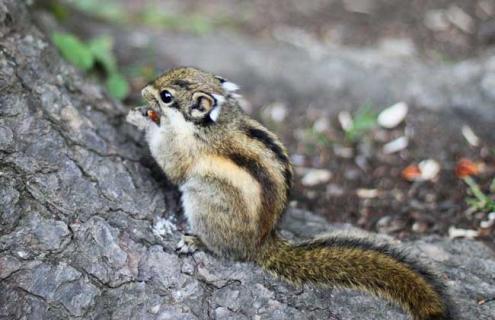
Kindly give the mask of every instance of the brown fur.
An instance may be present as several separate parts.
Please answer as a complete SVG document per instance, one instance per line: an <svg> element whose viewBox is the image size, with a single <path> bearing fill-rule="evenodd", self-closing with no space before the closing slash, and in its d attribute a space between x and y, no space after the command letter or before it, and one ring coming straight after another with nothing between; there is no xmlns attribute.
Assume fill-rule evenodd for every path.
<svg viewBox="0 0 495 320"><path fill-rule="evenodd" d="M280 217L285 210L292 181L292 168L285 148L277 137L242 111L235 95L222 86L225 80L194 68L177 68L166 73L143 89L143 96L151 107L160 114L160 127L153 124L147 125L147 138L153 155L166 174L179 186L183 193L184 211L193 232L198 238L188 237L182 248L202 242L208 249L219 255L233 259L254 261L270 272L296 284L308 282L319 285L358 289L394 301L404 307L416 320L437 319L451 319L447 297L443 294L443 287L428 271L394 249L361 239L331 238L298 245L293 245L279 238L274 231ZM167 104L159 96L165 89L173 95L173 101ZM220 111L218 119L212 115L215 109Z"/></svg>

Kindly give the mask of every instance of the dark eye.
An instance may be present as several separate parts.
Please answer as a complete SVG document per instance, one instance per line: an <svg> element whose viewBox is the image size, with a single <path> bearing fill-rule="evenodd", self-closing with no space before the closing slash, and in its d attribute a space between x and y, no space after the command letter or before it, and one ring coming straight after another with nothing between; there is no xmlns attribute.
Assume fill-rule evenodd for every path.
<svg viewBox="0 0 495 320"><path fill-rule="evenodd" d="M163 91L161 91L160 96L162 101L166 104L170 104L173 100L173 96L169 91L165 90Z"/></svg>

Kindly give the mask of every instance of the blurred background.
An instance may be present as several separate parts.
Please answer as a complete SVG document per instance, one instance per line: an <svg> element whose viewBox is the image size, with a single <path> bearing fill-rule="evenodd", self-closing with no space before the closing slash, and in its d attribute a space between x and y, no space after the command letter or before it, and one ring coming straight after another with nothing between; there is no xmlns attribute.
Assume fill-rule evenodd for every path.
<svg viewBox="0 0 495 320"><path fill-rule="evenodd" d="M350 223L365 229L393 235L401 239L431 234L478 238L493 246L495 223L495 54L495 0L315 0L311 1L277 0L268 1L220 0L203 1L195 0L156 1L146 0L74 0L38 2L40 23L65 58L106 87L109 94L129 107L140 104L139 91L146 83L171 67L182 65L196 66L223 76L241 87L244 109L280 136L288 148L297 173L291 206L311 210L334 223Z"/></svg>

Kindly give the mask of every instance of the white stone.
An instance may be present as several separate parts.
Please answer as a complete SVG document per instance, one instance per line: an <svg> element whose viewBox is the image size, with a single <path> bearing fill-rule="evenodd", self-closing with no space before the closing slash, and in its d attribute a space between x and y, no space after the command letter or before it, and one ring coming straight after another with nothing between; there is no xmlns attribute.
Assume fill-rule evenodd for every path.
<svg viewBox="0 0 495 320"><path fill-rule="evenodd" d="M325 169L308 169L307 171L301 180L301 183L305 186L313 186L324 183L328 182L331 179L332 175L330 171Z"/></svg>
<svg viewBox="0 0 495 320"><path fill-rule="evenodd" d="M383 152L386 154L390 154L398 152L403 150L407 148L408 144L409 141L407 137L403 136L400 137L388 143L383 146Z"/></svg>
<svg viewBox="0 0 495 320"><path fill-rule="evenodd" d="M408 112L408 105L404 102L400 102L391 106L380 112L377 119L378 124L382 127L389 129L397 127L405 118Z"/></svg>
<svg viewBox="0 0 495 320"><path fill-rule="evenodd" d="M359 188L361 189L357 189L356 193L358 197L368 199L376 198L379 194L379 191L376 189L369 189Z"/></svg>
<svg viewBox="0 0 495 320"><path fill-rule="evenodd" d="M418 165L421 173L421 179L424 180L431 180L435 179L438 175L440 171L440 164L436 161L432 159L422 160Z"/></svg>
<svg viewBox="0 0 495 320"><path fill-rule="evenodd" d="M468 125L463 125L461 131L464 137L469 144L473 146L479 146L480 142L480 140L479 138Z"/></svg>

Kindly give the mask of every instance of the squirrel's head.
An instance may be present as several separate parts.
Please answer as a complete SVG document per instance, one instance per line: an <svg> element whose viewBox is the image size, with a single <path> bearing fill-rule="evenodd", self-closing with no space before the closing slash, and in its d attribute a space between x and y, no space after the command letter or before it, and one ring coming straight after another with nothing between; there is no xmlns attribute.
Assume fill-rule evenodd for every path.
<svg viewBox="0 0 495 320"><path fill-rule="evenodd" d="M232 93L238 89L236 85L218 76L190 67L179 67L171 70L165 73L149 84L142 91L142 95L151 108L158 112L160 116L173 118L179 114L187 121L199 126L211 126L227 118L232 106L227 106L225 102L231 97Z"/></svg>

